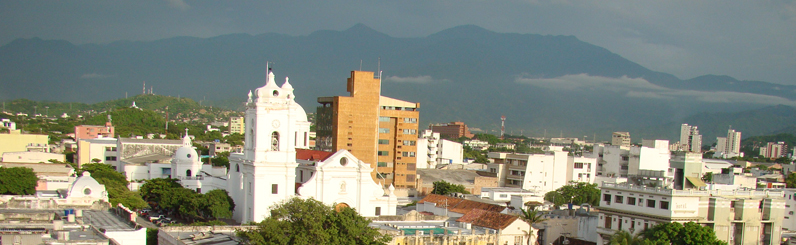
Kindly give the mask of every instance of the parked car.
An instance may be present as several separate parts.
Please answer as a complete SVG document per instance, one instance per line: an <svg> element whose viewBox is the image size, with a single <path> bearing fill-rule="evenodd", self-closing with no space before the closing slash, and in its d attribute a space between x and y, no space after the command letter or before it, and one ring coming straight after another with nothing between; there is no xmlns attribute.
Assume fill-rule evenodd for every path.
<svg viewBox="0 0 796 245"><path fill-rule="evenodd" d="M149 217L150 222L152 222L162 219L169 219L170 221L170 218L166 217L167 216L160 214L162 215L153 216Z"/></svg>

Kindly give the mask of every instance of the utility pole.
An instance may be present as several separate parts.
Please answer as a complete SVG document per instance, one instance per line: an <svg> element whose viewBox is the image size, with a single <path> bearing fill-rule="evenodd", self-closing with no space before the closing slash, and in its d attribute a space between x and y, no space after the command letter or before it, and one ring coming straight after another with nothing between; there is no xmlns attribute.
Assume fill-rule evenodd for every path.
<svg viewBox="0 0 796 245"><path fill-rule="evenodd" d="M506 118L503 114L501 117L501 126L500 139L502 140L504 139L505 131L505 122Z"/></svg>

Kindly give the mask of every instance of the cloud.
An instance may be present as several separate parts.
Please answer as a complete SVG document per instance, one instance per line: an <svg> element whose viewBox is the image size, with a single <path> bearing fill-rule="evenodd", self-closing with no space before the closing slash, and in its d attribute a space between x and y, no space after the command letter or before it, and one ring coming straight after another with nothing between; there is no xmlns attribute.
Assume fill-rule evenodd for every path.
<svg viewBox="0 0 796 245"><path fill-rule="evenodd" d="M559 90L604 91L623 93L627 97L649 99L688 101L692 100L709 103L745 103L771 105L785 104L784 105L796 106L796 102L785 98L775 96L758 94L724 91L703 91L672 89L659 86L651 83L645 79L641 78L630 78L625 76L618 78L591 76L587 74L579 74L575 75L567 75L555 78L543 78L539 79L529 78L520 78L514 79L516 83L529 85Z"/></svg>
<svg viewBox="0 0 796 245"><path fill-rule="evenodd" d="M113 75L107 75L96 73L87 73L80 76L81 79L100 79L104 78L113 77Z"/></svg>
<svg viewBox="0 0 796 245"><path fill-rule="evenodd" d="M410 83L425 84L435 82L443 82L450 81L446 79L438 80L433 79L431 76L425 75L424 76L406 77L390 76L383 79L388 82L405 83Z"/></svg>
<svg viewBox="0 0 796 245"><path fill-rule="evenodd" d="M171 6L180 10L186 10L191 7L183 0L166 0Z"/></svg>

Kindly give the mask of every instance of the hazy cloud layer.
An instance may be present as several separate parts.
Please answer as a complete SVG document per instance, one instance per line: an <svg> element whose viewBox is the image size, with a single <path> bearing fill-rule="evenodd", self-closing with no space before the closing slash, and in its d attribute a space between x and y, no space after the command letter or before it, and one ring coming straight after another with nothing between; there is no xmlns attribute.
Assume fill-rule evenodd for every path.
<svg viewBox="0 0 796 245"><path fill-rule="evenodd" d="M772 0L768 1L720 0L694 1L656 1L612 0L596 1L574 0L510 0L502 1L456 0L414 1L403 0L385 1L341 0L319 1L212 1L208 0L120 1L83 0L68 1L28 0L24 1L0 1L0 46L18 38L40 37L47 39L63 39L77 43L102 43L120 40L152 40L180 36L208 37L232 33L258 34L272 32L303 36L318 30L344 30L359 22L395 37L421 37L455 26L473 24L498 32L570 35L607 49L653 70L671 73L684 79L706 74L729 75L742 80L759 80L787 84L796 84L796 41L796 1Z"/></svg>
<svg viewBox="0 0 796 245"><path fill-rule="evenodd" d="M107 75L96 73L87 73L80 76L81 79L99 79L104 78L113 77L113 75Z"/></svg>
<svg viewBox="0 0 796 245"><path fill-rule="evenodd" d="M431 76L425 75L423 76L408 77L404 77L392 76L386 77L383 79L387 82L406 83L414 83L423 84L435 82L441 82L448 81L447 79L437 80L433 79Z"/></svg>
<svg viewBox="0 0 796 245"><path fill-rule="evenodd" d="M625 77L617 78L613 78L594 76L590 76L586 74L580 74L576 75L568 75L555 78L544 78L540 79L524 78L516 78L515 83L537 86L550 89L563 90L574 90L589 91L599 93L599 91L608 91L621 93L628 97L647 99L654 99L688 101L694 101L712 103L748 103L766 105L776 105L780 104L796 106L796 102L781 97L765 95L746 93L719 91L715 92L707 91L682 90L665 88L651 83L642 78L631 78Z"/></svg>

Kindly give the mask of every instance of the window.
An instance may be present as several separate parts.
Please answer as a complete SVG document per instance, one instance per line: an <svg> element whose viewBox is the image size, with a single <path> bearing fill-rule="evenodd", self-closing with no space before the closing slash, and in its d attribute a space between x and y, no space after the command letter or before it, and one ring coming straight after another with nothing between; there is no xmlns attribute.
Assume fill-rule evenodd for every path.
<svg viewBox="0 0 796 245"><path fill-rule="evenodd" d="M638 200L638 204L639 206L643 206L644 202L644 199L640 198Z"/></svg>
<svg viewBox="0 0 796 245"><path fill-rule="evenodd" d="M402 152L402 156L405 157L415 157L416 153L414 152Z"/></svg>
<svg viewBox="0 0 796 245"><path fill-rule="evenodd" d="M378 162L377 165L377 167L386 167L388 166L386 162Z"/></svg>
<svg viewBox="0 0 796 245"><path fill-rule="evenodd" d="M667 201L660 201L660 209L664 209L668 210L669 208L669 202Z"/></svg>
<svg viewBox="0 0 796 245"><path fill-rule="evenodd" d="M379 139L378 142L378 144L387 145L389 144L389 140L387 139Z"/></svg>
<svg viewBox="0 0 796 245"><path fill-rule="evenodd" d="M378 151L378 156L389 156L389 151Z"/></svg>
<svg viewBox="0 0 796 245"><path fill-rule="evenodd" d="M279 133L275 131L272 134L271 145L272 143L272 151L279 151Z"/></svg>
<svg viewBox="0 0 796 245"><path fill-rule="evenodd" d="M389 128L379 128L379 133L388 133L390 132Z"/></svg>
<svg viewBox="0 0 796 245"><path fill-rule="evenodd" d="M632 197L628 197L627 202L628 205L636 205L636 198Z"/></svg>
<svg viewBox="0 0 796 245"><path fill-rule="evenodd" d="M236 164L236 172L240 172L240 168L239 164Z"/></svg>
<svg viewBox="0 0 796 245"><path fill-rule="evenodd" d="M192 172L191 172L190 168L189 170L186 170L186 177L190 177Z"/></svg>
<svg viewBox="0 0 796 245"><path fill-rule="evenodd" d="M608 203L606 204L610 204L611 202L611 195L609 194L604 194L603 201L606 202Z"/></svg>
<svg viewBox="0 0 796 245"><path fill-rule="evenodd" d="M272 194L278 194L278 184L272 184Z"/></svg>
<svg viewBox="0 0 796 245"><path fill-rule="evenodd" d="M413 182L415 181L415 177L417 177L413 174L409 174L407 175L406 176L406 181L409 182Z"/></svg>
<svg viewBox="0 0 796 245"><path fill-rule="evenodd" d="M500 194L500 198L508 198L508 194Z"/></svg>
<svg viewBox="0 0 796 245"><path fill-rule="evenodd" d="M377 216L381 215L381 207L375 207L375 215Z"/></svg>
<svg viewBox="0 0 796 245"><path fill-rule="evenodd" d="M416 164L414 163L410 163L406 164L407 166L407 170L416 170Z"/></svg>
<svg viewBox="0 0 796 245"><path fill-rule="evenodd" d="M651 208L655 208L656 201L654 200L652 200L648 199L647 202L647 207Z"/></svg>
<svg viewBox="0 0 796 245"><path fill-rule="evenodd" d="M106 149L106 151L115 151L113 152L117 151L117 147L105 147Z"/></svg>
<svg viewBox="0 0 796 245"><path fill-rule="evenodd" d="M577 162L574 163L574 168L577 169L582 169L583 167L583 163Z"/></svg>
<svg viewBox="0 0 796 245"><path fill-rule="evenodd" d="M407 123L417 123L417 118L404 118L404 122Z"/></svg>
<svg viewBox="0 0 796 245"><path fill-rule="evenodd" d="M416 141L410 140L403 140L403 145L406 146L414 146L416 145Z"/></svg>
<svg viewBox="0 0 796 245"><path fill-rule="evenodd" d="M619 203L619 204L623 203L624 200L622 199L624 199L623 196L617 196L619 195L615 196L615 203Z"/></svg>
<svg viewBox="0 0 796 245"><path fill-rule="evenodd" d="M84 194L86 195L90 195L92 192L90 188L85 188L84 190Z"/></svg>
<svg viewBox="0 0 796 245"><path fill-rule="evenodd" d="M116 161L117 159L117 157L115 156L106 156L105 159L107 161Z"/></svg>
<svg viewBox="0 0 796 245"><path fill-rule="evenodd" d="M403 132L403 134L417 134L417 130L415 129L404 129Z"/></svg>
<svg viewBox="0 0 796 245"><path fill-rule="evenodd" d="M304 146L308 146L307 139L308 141L308 133L306 132L304 132L304 138L303 136L304 142Z"/></svg>
<svg viewBox="0 0 796 245"><path fill-rule="evenodd" d="M161 175L171 175L171 168L161 168Z"/></svg>
<svg viewBox="0 0 796 245"><path fill-rule="evenodd" d="M388 117L380 116L379 119L380 122L390 122L390 117Z"/></svg>

